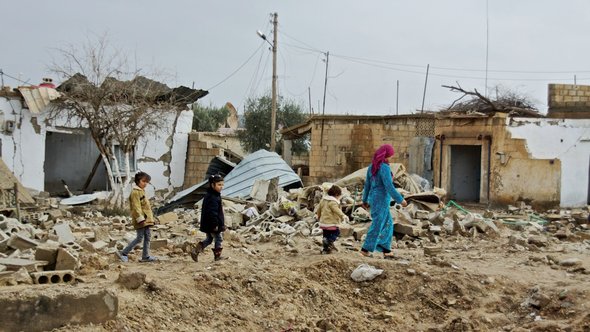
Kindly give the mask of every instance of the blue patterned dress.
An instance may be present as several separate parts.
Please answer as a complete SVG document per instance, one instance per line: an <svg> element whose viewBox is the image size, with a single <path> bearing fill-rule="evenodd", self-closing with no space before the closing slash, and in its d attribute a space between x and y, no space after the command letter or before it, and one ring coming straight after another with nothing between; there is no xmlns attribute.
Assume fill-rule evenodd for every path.
<svg viewBox="0 0 590 332"><path fill-rule="evenodd" d="M398 192L394 186L390 166L386 163L382 163L377 173L373 176L371 172L372 165L368 167L363 194L363 202L368 202L370 206L370 212L372 221L362 248L368 251L389 252L391 249L391 245L393 233L393 220L390 213L390 204L392 197L398 204L403 201L402 195Z"/></svg>

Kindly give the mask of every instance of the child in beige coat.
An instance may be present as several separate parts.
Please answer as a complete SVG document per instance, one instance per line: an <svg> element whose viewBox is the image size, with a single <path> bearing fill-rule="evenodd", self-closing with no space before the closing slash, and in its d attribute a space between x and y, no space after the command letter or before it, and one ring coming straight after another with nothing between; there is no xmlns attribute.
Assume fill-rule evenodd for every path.
<svg viewBox="0 0 590 332"><path fill-rule="evenodd" d="M328 191L326 196L323 197L320 202L317 211L317 217L319 221L319 225L323 232L323 249L321 252L324 254L329 254L337 250L334 243L340 234L339 224L348 219L348 218L342 211L340 204L340 200L342 193L340 186L333 185Z"/></svg>

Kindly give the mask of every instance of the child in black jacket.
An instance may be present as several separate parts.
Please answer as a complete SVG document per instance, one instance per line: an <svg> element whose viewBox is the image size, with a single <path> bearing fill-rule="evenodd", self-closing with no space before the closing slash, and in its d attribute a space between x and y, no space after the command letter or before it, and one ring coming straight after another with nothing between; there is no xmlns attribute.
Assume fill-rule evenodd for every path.
<svg viewBox="0 0 590 332"><path fill-rule="evenodd" d="M210 244L214 241L214 248L212 249L215 261L221 260L222 244L223 239L222 234L226 229L224 221L224 217L222 203L221 194L224 184L223 178L219 175L213 175L208 178L209 185L207 192L203 200L201 214L200 231L206 233L206 239L198 243L191 251L191 256L194 261L198 261L198 255Z"/></svg>

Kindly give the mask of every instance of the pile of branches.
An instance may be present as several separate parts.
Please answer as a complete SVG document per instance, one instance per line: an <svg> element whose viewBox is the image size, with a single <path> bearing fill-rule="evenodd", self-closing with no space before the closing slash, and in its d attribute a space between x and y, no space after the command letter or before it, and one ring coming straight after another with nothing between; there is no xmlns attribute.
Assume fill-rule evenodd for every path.
<svg viewBox="0 0 590 332"><path fill-rule="evenodd" d="M471 91L464 90L461 86L450 86L442 85L454 92L459 92L464 94L448 107L440 113L455 113L487 115L488 116L495 114L497 112L507 113L512 116L524 116L537 117L541 116L533 103L525 97L514 92L510 91L504 91L500 94L496 93L496 98L489 98L483 95L475 89ZM470 98L463 100L466 97Z"/></svg>

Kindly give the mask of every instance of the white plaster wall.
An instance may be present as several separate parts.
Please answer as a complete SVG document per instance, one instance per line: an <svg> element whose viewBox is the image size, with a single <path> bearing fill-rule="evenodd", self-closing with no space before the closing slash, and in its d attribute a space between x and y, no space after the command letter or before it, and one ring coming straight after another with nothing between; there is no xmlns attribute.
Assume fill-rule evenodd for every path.
<svg viewBox="0 0 590 332"><path fill-rule="evenodd" d="M181 111L175 129L173 126L177 113L171 112L167 115L166 123L170 124L162 128L154 135L143 139L138 143L137 152L137 165L139 170L146 172L152 177L151 183L156 190L167 190L170 192L176 188L182 187L184 180L185 165L188 142L188 136L192 127L193 115L192 111ZM161 158L171 150L171 158L169 164L164 162ZM168 171L170 172L167 176L165 175Z"/></svg>
<svg viewBox="0 0 590 332"><path fill-rule="evenodd" d="M39 114L32 114L27 108L23 109L20 99L0 97L0 123L4 120L16 120L17 125L13 133L9 134L0 129L0 138L2 142L2 158L6 164L24 186L40 191L44 191L44 182L45 134L47 130L43 113ZM188 137L192 127L193 115L192 111L182 111L174 128L176 113L171 111L165 120L166 124L154 135L140 140L136 152L137 165L138 169L146 172L152 176L151 187L148 191L159 190L166 190L170 192L176 188L182 187L184 179L185 166ZM39 134L35 133L31 120L33 116L37 117L37 122L40 127ZM169 165L160 159L171 149L171 159ZM69 127L76 124L67 124L64 120L58 121L60 126ZM16 115L13 115L13 108Z"/></svg>
<svg viewBox="0 0 590 332"><path fill-rule="evenodd" d="M173 139L172 158L170 166L171 170L170 179L171 186L175 188L179 188L183 186L184 181L185 169L189 135L192 129L193 117L193 112L188 110L180 113L180 115L177 122L176 129Z"/></svg>
<svg viewBox="0 0 590 332"><path fill-rule="evenodd" d="M507 127L513 138L525 139L527 148L532 157L538 159L559 159L561 163L561 199L560 206L565 207L579 207L587 205L589 183L590 155L590 120L584 119L546 119L514 118L512 125L509 118Z"/></svg>
<svg viewBox="0 0 590 332"><path fill-rule="evenodd" d="M45 143L44 120L43 116L34 115L27 109L22 107L22 103L20 99L0 97L0 115L1 120L0 138L2 142L2 159L8 167L15 175L21 183L25 187L40 191L44 190L44 173ZM15 127L13 133L8 133L4 131L4 121L9 120L15 121ZM38 117L37 122L41 128L40 132L36 133L31 121L33 116Z"/></svg>

